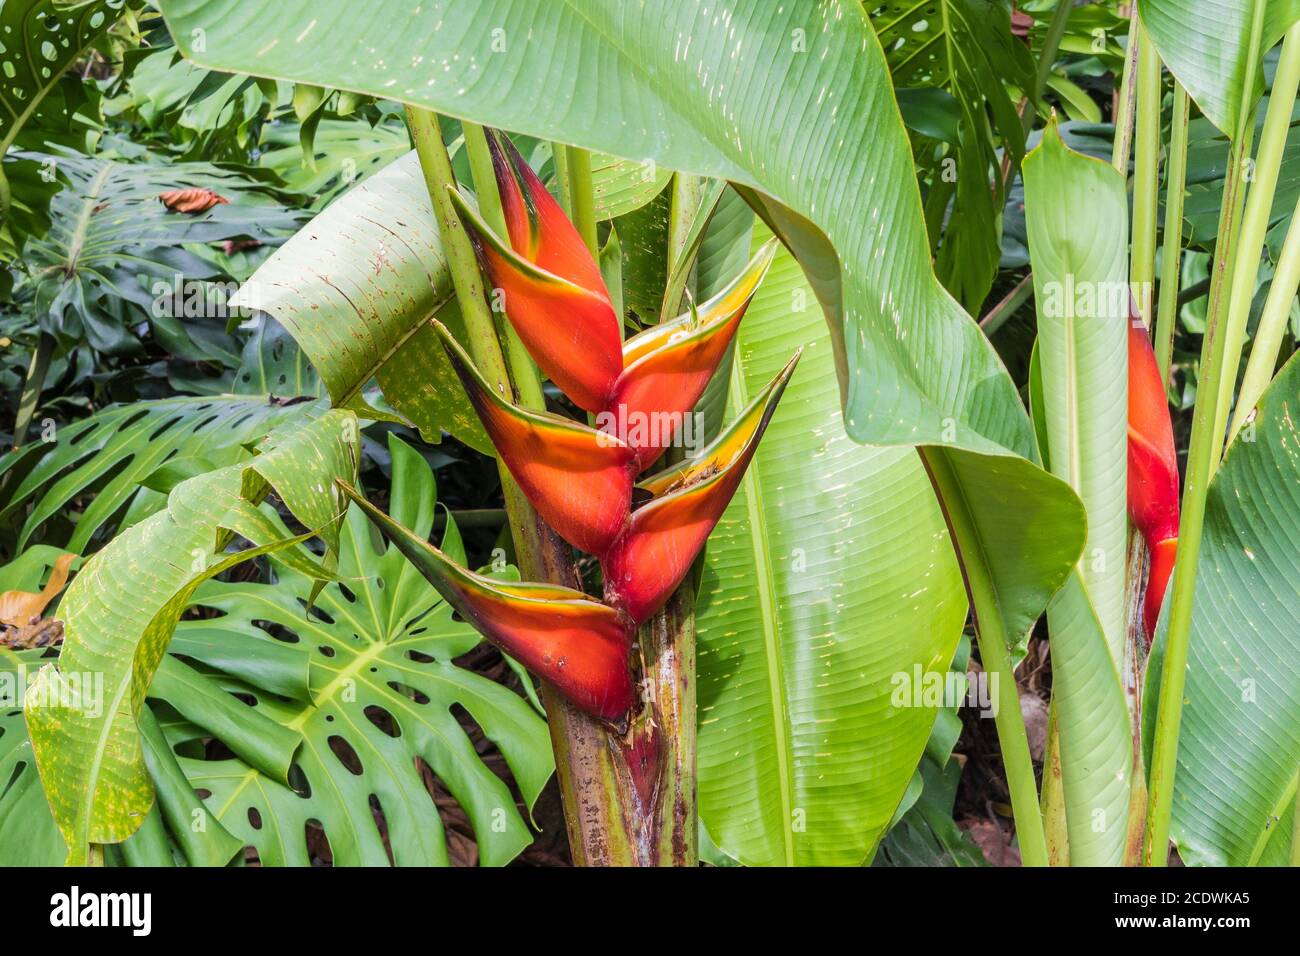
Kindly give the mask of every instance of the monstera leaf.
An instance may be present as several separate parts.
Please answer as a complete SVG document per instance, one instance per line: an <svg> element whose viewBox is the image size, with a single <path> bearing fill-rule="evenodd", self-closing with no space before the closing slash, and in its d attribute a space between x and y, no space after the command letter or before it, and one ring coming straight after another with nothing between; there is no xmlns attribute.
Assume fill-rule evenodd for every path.
<svg viewBox="0 0 1300 956"><path fill-rule="evenodd" d="M1297 786L1300 776L1300 566L1300 356L1291 358L1259 403L1253 421L1241 430L1209 487L1193 614L1170 834L1185 864L1219 866L1286 865L1292 853ZM1167 616L1153 646L1145 692L1144 741L1149 754L1163 661Z"/></svg>
<svg viewBox="0 0 1300 956"><path fill-rule="evenodd" d="M197 361L216 360L231 366L238 365L237 344L222 334L229 318L229 302L213 293L210 310L206 288L190 284L229 279L191 248L240 237L275 245L298 226L299 214L283 207L272 192L238 173L203 163L124 162L69 153L54 155L23 154L48 166L68 183L50 202L50 231L29 241L23 254L29 269L13 292L41 329L68 344L86 343L98 353L128 352L139 348L135 327L145 322L172 353ZM164 191L189 187L210 189L229 201L196 214L169 210L158 198ZM190 315L197 303L204 302L202 314Z"/></svg>
<svg viewBox="0 0 1300 956"><path fill-rule="evenodd" d="M249 458L248 448L278 425L293 421L303 422L322 414L321 403L282 404L265 396L227 395L201 398L176 398L112 406L86 419L53 430L50 442L37 441L0 458L0 473L11 477L1 496L0 522L26 513L17 541L20 549L39 532L46 543L64 543L68 549L81 554L102 533L134 523L165 507L165 493L177 478L191 476ZM65 509L72 502L93 493L94 497L69 527Z"/></svg>
<svg viewBox="0 0 1300 956"><path fill-rule="evenodd" d="M5 153L28 121L42 114L66 114L81 93L84 82L77 76L67 76L68 69L115 21L127 4L127 0L93 0L76 4L52 0L8 0L0 6L0 28L5 40L0 56L5 78L0 89L0 157ZM67 95L49 97L56 90Z"/></svg>
<svg viewBox="0 0 1300 956"><path fill-rule="evenodd" d="M273 558L269 583L207 583L198 589L193 603L218 614L180 622L148 692L153 711L142 714L144 754L159 802L110 862L224 864L242 847L252 847L262 865L306 865L324 844L334 865L447 865L447 842L431 785L434 780L463 807L474 828L480 862L488 866L506 863L532 840L521 810L481 749L484 738L496 744L529 810L554 767L545 722L518 693L452 663L479 643L478 634L459 620L394 548L383 546L362 515L353 511L341 529L339 580L323 589L310 613L303 610L315 582L292 566ZM67 850L45 804L22 720L11 700L0 695L0 822L0 862L10 865L61 862ZM426 536L434 520L435 488L432 473L416 451L390 437L393 468L391 506L404 522ZM0 694L40 668L42 652L0 652ZM465 557L453 522L440 545L459 561ZM0 568L0 584L34 588L39 575L6 576Z"/></svg>
<svg viewBox="0 0 1300 956"><path fill-rule="evenodd" d="M481 862L490 866L508 862L533 839L508 788L479 755L469 721L499 748L529 809L554 768L546 725L523 696L452 663L481 641L394 547L382 544L360 512L351 510L342 531L338 582L325 587L309 614L302 609L314 583L309 577L273 559L274 584L209 582L194 599L220 616L181 623L170 650L214 672L193 674L189 683L156 681L151 693L171 703L187 720L164 723L165 735L184 755L187 743L206 734L188 709L189 688L196 680L218 691L253 695L255 712L303 737L289 783L242 758L208 759L182 755L179 764L218 821L256 851L265 865L304 864L309 860L304 830L310 820L321 826L336 864L387 864L387 842L396 865L447 865L446 839L424 773L429 770L464 809L474 827ZM406 526L427 537L435 518L434 476L420 454L390 436L393 476L390 509ZM441 545L460 561L465 558L453 523ZM249 724L221 734L223 742L256 732Z"/></svg>
<svg viewBox="0 0 1300 956"><path fill-rule="evenodd" d="M95 845L121 842L139 829L156 800L143 754L141 714L146 692L163 658L178 619L199 584L238 563L318 535L326 546L323 568L294 551L293 565L323 579L338 556L338 518L343 509L334 489L335 479L355 476L358 453L357 423L349 412L330 411L308 425L277 430L264 441L258 458L184 480L168 496L167 508L123 532L85 565L59 603L66 636L57 663L44 665L26 689L24 711L35 758L47 799L72 863L89 862ZM297 745L292 728L262 739L261 756L287 778L287 757ZM255 507L273 489L308 534L291 536ZM235 537L253 542L253 547L230 550Z"/></svg>

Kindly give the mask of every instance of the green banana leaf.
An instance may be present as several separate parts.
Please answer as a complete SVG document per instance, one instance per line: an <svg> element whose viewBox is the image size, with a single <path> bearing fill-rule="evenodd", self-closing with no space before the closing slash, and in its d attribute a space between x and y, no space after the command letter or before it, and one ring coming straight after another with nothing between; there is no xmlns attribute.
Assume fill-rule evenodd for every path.
<svg viewBox="0 0 1300 956"><path fill-rule="evenodd" d="M919 460L913 450L865 448L842 433L831 351L815 299L792 255L781 249L745 315L730 372L729 417L749 402L800 346L806 351L739 489L710 539L703 577L697 591L699 806L707 830L721 851L747 865L858 865L870 857L908 786L936 718L934 707L893 705L896 674L914 680L913 668L946 673L966 618L965 592L944 523ZM755 229L754 249L771 236L762 227Z"/></svg>
<svg viewBox="0 0 1300 956"><path fill-rule="evenodd" d="M1234 136L1253 108L1263 88L1262 57L1300 16L1300 0L1217 0L1213 3L1178 0L1140 0L1138 7L1142 21L1162 59L1209 120L1227 135ZM1252 45L1254 22L1259 22L1259 46Z"/></svg>
<svg viewBox="0 0 1300 956"><path fill-rule="evenodd" d="M414 151L349 190L320 213L259 268L234 297L234 304L269 313L292 334L323 380L335 407L353 408L367 417L394 418L369 406L362 392L374 378L397 415L414 423L426 440L437 443L444 429L479 450L492 455L493 449L448 363L428 321L435 316L455 330L460 321L427 190Z"/></svg>
<svg viewBox="0 0 1300 956"><path fill-rule="evenodd" d="M1053 124L1024 163L1025 209L1038 319L1038 339L1034 355L1050 470L1074 487L1086 509L1087 540L1080 565L1048 607L1048 615L1071 860L1074 865L1118 865L1123 862L1132 771L1132 725L1120 676L1126 648L1127 457L1128 265L1127 201L1124 177L1106 163L1067 148Z"/></svg>
<svg viewBox="0 0 1300 956"><path fill-rule="evenodd" d="M335 0L161 0L160 7L183 53L202 65L368 92L529 134L734 182L797 256L827 316L840 384L845 428L855 441L881 445L938 445L972 502L993 490L992 481L1017 490L1016 514L1066 513L1077 507L1072 491L1031 463L1033 432L1014 385L976 324L943 289L933 274L910 146L895 102L885 57L860 4L842 0L811 5L750 0L722 0L709 6L628 5L620 0L562 0L546 4L509 0L434 8L393 3L363 6ZM1062 522L1059 534L1021 536L1014 563L1027 570L1014 582L997 582L1008 619L1029 627L1079 554L1082 537ZM989 542L1005 535L1006 511L977 510ZM498 66L487 22L510 44L511 55ZM556 59L550 38L563 37L572 55ZM635 284L624 270L625 301L634 307ZM192 44L192 30L204 30L203 50ZM631 242L620 226L625 256Z"/></svg>
<svg viewBox="0 0 1300 956"><path fill-rule="evenodd" d="M1253 422L1242 429L1209 487L1192 622L1170 833L1185 864L1213 866L1286 865L1292 858L1297 783L1300 778L1300 528L1300 356L1292 356L1258 404ZM1167 628L1166 611L1148 664L1143 723L1148 767Z"/></svg>
<svg viewBox="0 0 1300 956"><path fill-rule="evenodd" d="M81 570L58 606L65 626L65 639L57 664L44 665L26 690L24 711L37 767L71 862L86 862L92 844L119 843L138 830L154 802L154 789L143 758L138 719L150 683L163 658L178 619L199 584L245 559L297 543L315 533L326 542L326 567L337 555L338 517L344 512L333 483L336 477L351 478L357 468L358 434L354 415L332 410L304 426L273 431L255 461L230 466L180 482L169 494L167 508L120 534ZM255 506L272 487L309 533L295 538L278 532ZM226 550L235 535L258 543L244 550ZM287 775L287 759L279 764Z"/></svg>

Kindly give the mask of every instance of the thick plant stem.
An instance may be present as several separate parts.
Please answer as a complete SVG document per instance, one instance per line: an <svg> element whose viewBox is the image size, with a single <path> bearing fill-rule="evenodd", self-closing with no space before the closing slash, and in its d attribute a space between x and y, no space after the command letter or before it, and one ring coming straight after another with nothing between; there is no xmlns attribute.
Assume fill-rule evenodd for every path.
<svg viewBox="0 0 1300 956"><path fill-rule="evenodd" d="M1224 337L1224 356L1216 410L1212 461L1215 468L1222 450L1224 430L1227 424L1264 242L1300 79L1300 24L1296 24L1286 34L1262 131L1236 249ZM1253 125L1253 113L1248 121Z"/></svg>
<svg viewBox="0 0 1300 956"><path fill-rule="evenodd" d="M1288 322L1292 304L1300 287L1300 201L1298 201L1278 261L1256 334L1229 430L1229 443L1234 439L1271 382Z"/></svg>
<svg viewBox="0 0 1300 956"><path fill-rule="evenodd" d="M1009 790L1023 866L1047 866L1048 855L1039 803L1038 791L1009 650L1009 642L998 599L986 566L977 558L966 560L982 551L979 536L965 503L962 490L942 448L920 447L918 451L935 490L959 559L974 619L982 667L996 683L996 703L995 722Z"/></svg>
<svg viewBox="0 0 1300 956"><path fill-rule="evenodd" d="M552 143L552 154L559 202L566 215L573 220L573 208L569 164L568 148L560 143Z"/></svg>
<svg viewBox="0 0 1300 956"><path fill-rule="evenodd" d="M1068 830L1065 811L1065 798L1060 753L1059 731L1055 700L1052 700L1049 713L1049 730L1045 748L1041 802L1049 865L1053 867L1069 867L1069 853Z"/></svg>
<svg viewBox="0 0 1300 956"><path fill-rule="evenodd" d="M1032 273L1029 273L1009 292L978 321L986 336L991 337L1034 293Z"/></svg>
<svg viewBox="0 0 1300 956"><path fill-rule="evenodd" d="M54 336L42 331L33 352L16 410L12 445L16 448L25 443L26 437L37 408L56 342Z"/></svg>
<svg viewBox="0 0 1300 956"><path fill-rule="evenodd" d="M1174 84L1170 143L1166 175L1165 212L1159 300L1153 343L1162 383L1169 389L1174 333L1178 316L1178 297L1182 256L1182 229L1185 200L1190 99L1183 87L1176 80Z"/></svg>
<svg viewBox="0 0 1300 956"><path fill-rule="evenodd" d="M1158 182L1161 117L1161 61L1152 43L1141 26L1140 20L1134 20L1133 25L1139 32L1138 66L1136 71L1137 93L1135 163L1133 187L1132 246L1130 264L1130 282L1143 321L1150 327L1154 319L1152 310L1158 209Z"/></svg>
<svg viewBox="0 0 1300 956"><path fill-rule="evenodd" d="M485 132L481 126L467 121L462 121L466 149L469 158L474 187L481 213L485 221L498 236L506 237L507 229ZM542 411L546 406L539 372L511 324L502 315L498 328L498 335L504 349L509 372L522 406Z"/></svg>
<svg viewBox="0 0 1300 956"><path fill-rule="evenodd" d="M1134 4L1124 65L1114 118L1115 128L1112 157L1112 165L1126 175L1132 144L1136 94L1136 85L1134 81L1140 45L1138 24L1139 20L1137 8Z"/></svg>
<svg viewBox="0 0 1300 956"><path fill-rule="evenodd" d="M1201 358L1199 388L1193 418L1180 520L1178 554L1172 577L1165 652L1160 681L1150 773L1146 839L1143 858L1146 866L1166 866L1192 615L1207 493L1220 443L1215 433L1224 357L1225 287L1231 280L1229 267L1235 252L1245 158L1249 156L1254 126L1248 90L1243 99L1243 120L1233 140L1225 180ZM1258 50L1263 28L1263 4L1257 4L1249 48ZM1252 64L1246 75L1253 75L1256 64Z"/></svg>
<svg viewBox="0 0 1300 956"><path fill-rule="evenodd" d="M542 695L551 735L573 861L581 865L630 865L636 862L633 831L620 796L616 749L605 725L579 712L543 684ZM448 188L455 188L455 180L436 114L408 106L407 119L427 185L467 331L467 346L482 375L505 391L511 386L473 250L448 196ZM506 509L522 575L528 580L575 586L580 583L567 546L538 517L503 463L498 463Z"/></svg>
<svg viewBox="0 0 1300 956"><path fill-rule="evenodd" d="M596 220L591 161L590 153L580 148L570 146L566 148L568 160L568 175L572 208L572 217L574 224L594 258L599 256L597 240Z"/></svg>
<svg viewBox="0 0 1300 956"><path fill-rule="evenodd" d="M1036 70L1034 93L1034 103L1040 102L1046 88L1061 43L1065 35L1070 15L1074 5L1073 0L1059 0L1045 34ZM1033 109L1029 109L1026 114L1028 118L1025 125L1026 135L1032 127Z"/></svg>

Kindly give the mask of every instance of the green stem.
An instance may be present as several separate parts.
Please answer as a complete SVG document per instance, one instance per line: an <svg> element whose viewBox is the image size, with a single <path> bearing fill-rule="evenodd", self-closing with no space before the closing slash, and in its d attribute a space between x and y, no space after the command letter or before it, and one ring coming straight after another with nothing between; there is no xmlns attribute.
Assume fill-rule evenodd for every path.
<svg viewBox="0 0 1300 956"><path fill-rule="evenodd" d="M979 323L986 336L991 337L1034 293L1032 272L1028 274L981 319Z"/></svg>
<svg viewBox="0 0 1300 956"><path fill-rule="evenodd" d="M1300 79L1300 26L1299 22L1287 32L1280 56L1256 158L1236 251L1224 338L1224 354L1213 435L1212 471L1217 465L1222 448L1224 431L1227 424L1264 242ZM1249 122L1253 128L1254 111L1250 111Z"/></svg>
<svg viewBox="0 0 1300 956"><path fill-rule="evenodd" d="M992 676L997 688L995 722L1014 816L1023 866L1047 866L1048 856L1038 792L1009 649L1009 641L998 598L987 565L977 557L982 550L978 531L966 505L962 489L943 448L919 447L918 452L935 489L960 561L975 623L980 658L984 671Z"/></svg>
<svg viewBox="0 0 1300 956"><path fill-rule="evenodd" d="M488 225L498 236L507 237L507 228L485 131L480 125L462 120L466 148L480 212ZM504 348L508 367L518 395L520 404L530 409L545 410L545 403L540 374L512 325L502 317L498 330L498 336Z"/></svg>
<svg viewBox="0 0 1300 956"><path fill-rule="evenodd" d="M1178 554L1173 573L1165 652L1160 681L1151 763L1144 862L1148 866L1166 866L1191 626L1207 492L1220 442L1215 433L1225 348L1225 287L1232 281L1230 272L1241 215L1241 189L1245 160L1250 154L1254 125L1249 83L1243 95L1240 123L1232 142L1225 179L1201 357L1198 394L1194 410L1180 520ZM1249 49L1257 51L1261 44L1265 4L1255 4ZM1259 64L1252 56L1245 75L1253 76Z"/></svg>
<svg viewBox="0 0 1300 956"><path fill-rule="evenodd" d="M552 143L552 152L559 203L566 214L572 221L573 217L573 209L568 148L560 143Z"/></svg>
<svg viewBox="0 0 1300 956"><path fill-rule="evenodd" d="M1272 380L1282 342L1289 320L1291 308L1300 287L1300 202L1298 200L1278 261L1253 344L1229 431L1229 443L1234 439Z"/></svg>
<svg viewBox="0 0 1300 956"><path fill-rule="evenodd" d="M1034 107L1040 102L1047 87L1048 80L1067 27L1074 0L1059 0L1049 23L1037 65L1033 103ZM1025 126L1026 134L1031 127L1035 109L1031 108L1026 111L1027 122Z"/></svg>
<svg viewBox="0 0 1300 956"><path fill-rule="evenodd" d="M1190 100L1184 88L1176 80L1174 84L1170 147L1167 169L1163 248L1158 311L1154 337L1154 348L1162 382L1169 388L1174 332L1177 323L1179 286L1181 274L1182 232L1186 177Z"/></svg>
<svg viewBox="0 0 1300 956"><path fill-rule="evenodd" d="M574 224L594 258L598 255L595 205L590 152L570 145L566 148L568 156L568 174L572 207L572 217Z"/></svg>
<svg viewBox="0 0 1300 956"><path fill-rule="evenodd" d="M55 344L55 338L47 332L41 331L34 350L16 411L12 445L16 448L24 444L31 423L39 404L39 400L49 368Z"/></svg>
<svg viewBox="0 0 1300 956"><path fill-rule="evenodd" d="M1161 64L1159 56L1138 19L1132 24L1138 32L1139 46L1137 72L1137 96L1135 162L1133 189L1133 214L1130 280L1142 319L1150 327L1153 322L1152 297L1154 278L1157 227L1161 114Z"/></svg>
<svg viewBox="0 0 1300 956"><path fill-rule="evenodd" d="M1136 92L1134 77L1140 47L1138 10L1135 3L1131 15L1130 28L1116 111L1114 119L1115 128L1112 157L1112 165L1126 175L1132 142Z"/></svg>

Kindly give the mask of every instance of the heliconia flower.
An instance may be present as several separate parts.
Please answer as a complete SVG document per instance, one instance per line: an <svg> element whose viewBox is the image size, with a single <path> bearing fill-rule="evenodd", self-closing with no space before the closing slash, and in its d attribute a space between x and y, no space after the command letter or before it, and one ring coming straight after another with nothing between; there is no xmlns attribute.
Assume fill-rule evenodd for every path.
<svg viewBox="0 0 1300 956"><path fill-rule="evenodd" d="M1132 314L1129 325L1128 374L1128 510L1134 525L1142 535L1150 551L1150 568L1144 605L1144 624L1148 640L1153 636L1167 584L1173 569L1177 545L1179 518L1179 476L1171 421L1164 387L1148 335L1140 319Z"/></svg>
<svg viewBox="0 0 1300 956"><path fill-rule="evenodd" d="M630 525L603 560L607 601L625 612L637 625L644 622L660 609L683 580L735 492L802 353L797 354L714 443L693 460L649 478L637 487L656 496L632 514Z"/></svg>
<svg viewBox="0 0 1300 956"><path fill-rule="evenodd" d="M625 619L617 611L570 588L546 584L500 582L468 570L376 508L353 488L340 481L343 491L358 505L455 610L481 634L550 685L576 707L600 719L619 720L635 703L629 660L632 635Z"/></svg>
<svg viewBox="0 0 1300 956"><path fill-rule="evenodd" d="M507 138L493 132L488 136L509 239L497 236L454 189L449 192L493 286L503 293L506 314L534 361L574 403L590 412L605 409L614 382L623 369L620 324L597 264L572 223Z"/></svg>
<svg viewBox="0 0 1300 956"><path fill-rule="evenodd" d="M614 385L608 409L597 415L596 426L618 435L637 450L637 471L650 467L672 440L684 417L695 407L722 360L757 289L775 255L778 240L772 239L760 249L743 272L727 287L690 314L650 328L629 339L623 346L624 369Z"/></svg>
<svg viewBox="0 0 1300 956"><path fill-rule="evenodd" d="M455 370L493 445L524 493L547 524L572 545L591 554L604 555L628 520L634 476L634 451L617 438L561 416L519 408L497 392L479 373L466 353L445 326L435 321L434 325Z"/></svg>

